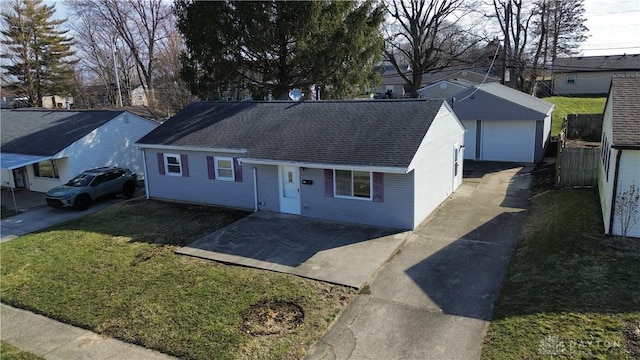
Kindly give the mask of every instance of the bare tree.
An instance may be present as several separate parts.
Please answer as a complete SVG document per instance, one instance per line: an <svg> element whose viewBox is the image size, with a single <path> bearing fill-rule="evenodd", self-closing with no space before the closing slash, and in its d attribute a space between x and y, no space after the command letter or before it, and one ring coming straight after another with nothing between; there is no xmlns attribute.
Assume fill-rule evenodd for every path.
<svg viewBox="0 0 640 360"><path fill-rule="evenodd" d="M511 87L527 92L528 80L527 72L530 68L531 60L528 56L531 45L532 27L532 22L538 11L537 5L521 0L493 0L493 5L503 38L503 54L502 58L503 64L503 83ZM508 79L506 74L507 70L509 75Z"/></svg>
<svg viewBox="0 0 640 360"><path fill-rule="evenodd" d="M96 16L90 8L86 7L85 1L68 1L67 6L75 13L74 20L71 25L76 35L78 51L83 54L80 63L80 70L85 73L81 86L85 87L83 106L88 107L119 106L117 99L122 97L127 105L130 97L132 78L136 75L132 72L136 65L123 43L118 40L117 33L106 20ZM87 88L94 88L99 84L103 88L107 98L102 100L101 91L91 91ZM119 88L124 94L116 94ZM94 98L95 94L99 98Z"/></svg>
<svg viewBox="0 0 640 360"><path fill-rule="evenodd" d="M131 0L127 1L109 0L67 0L71 7L88 13L92 19L98 23L104 23L118 35L118 43L121 42L127 54L131 56L135 65L134 70L147 95L147 99L153 104L155 97L154 91L157 72L156 66L158 44L165 40L168 35L167 30L171 28L165 23L173 21L170 6L159 0Z"/></svg>
<svg viewBox="0 0 640 360"><path fill-rule="evenodd" d="M459 24L460 19L466 14L470 13L472 6L471 2L462 0L418 0L412 1L392 0L387 4L392 23L386 28L387 36L386 57L393 65L398 73L411 88L411 97L418 97L417 90L421 87L423 74L427 71L441 69L448 66L457 60L468 50L476 46L479 40L473 38ZM407 61L411 69L411 73L403 72L400 59Z"/></svg>
<svg viewBox="0 0 640 360"><path fill-rule="evenodd" d="M640 206L640 189L633 182L629 187L629 189L616 195L616 200L614 212L620 222L620 227L623 240L627 238L626 237L630 228L639 221L638 214L638 210Z"/></svg>

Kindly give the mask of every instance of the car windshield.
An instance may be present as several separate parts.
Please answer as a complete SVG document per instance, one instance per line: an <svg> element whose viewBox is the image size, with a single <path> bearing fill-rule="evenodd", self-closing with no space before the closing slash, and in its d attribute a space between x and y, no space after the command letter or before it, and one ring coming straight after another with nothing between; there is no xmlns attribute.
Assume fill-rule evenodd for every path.
<svg viewBox="0 0 640 360"><path fill-rule="evenodd" d="M65 185L69 186L80 187L87 186L95 177L91 175L84 174L80 174L69 180L69 182Z"/></svg>

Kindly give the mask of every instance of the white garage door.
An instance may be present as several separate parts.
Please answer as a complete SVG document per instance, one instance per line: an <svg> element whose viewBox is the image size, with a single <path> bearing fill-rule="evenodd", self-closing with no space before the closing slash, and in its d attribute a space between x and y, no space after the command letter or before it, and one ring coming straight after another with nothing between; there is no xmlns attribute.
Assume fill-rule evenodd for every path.
<svg viewBox="0 0 640 360"><path fill-rule="evenodd" d="M534 162L535 136L535 121L482 121L482 141L481 154L482 160L495 161L530 162Z"/></svg>
<svg viewBox="0 0 640 360"><path fill-rule="evenodd" d="M476 120L466 120L462 122L466 130L464 137L464 146L465 144L464 153L464 159L475 160L476 156Z"/></svg>

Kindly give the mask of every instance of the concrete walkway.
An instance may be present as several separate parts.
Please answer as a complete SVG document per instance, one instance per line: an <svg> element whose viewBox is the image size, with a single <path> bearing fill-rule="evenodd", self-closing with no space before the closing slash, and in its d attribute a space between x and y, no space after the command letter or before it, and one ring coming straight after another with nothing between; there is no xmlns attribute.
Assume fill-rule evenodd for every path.
<svg viewBox="0 0 640 360"><path fill-rule="evenodd" d="M176 253L245 266L292 274L307 278L343 285L359 289L370 280L372 276L393 254L411 232L394 229L348 223L315 219L292 215L261 211L252 214L189 245L177 250Z"/></svg>
<svg viewBox="0 0 640 360"><path fill-rule="evenodd" d="M34 313L14 308L0 303L0 329L1 339L20 349L27 351L47 359L59 359L63 360L76 359L175 359L162 353L103 336L56 321Z"/></svg>
<svg viewBox="0 0 640 360"><path fill-rule="evenodd" d="M474 359L480 358L482 341L493 312L493 304L499 293L500 284L516 242L529 205L531 164L524 167L511 164L465 164L466 179L460 189L414 232L395 256L380 269L368 288L361 292L323 338L310 350L307 359Z"/></svg>

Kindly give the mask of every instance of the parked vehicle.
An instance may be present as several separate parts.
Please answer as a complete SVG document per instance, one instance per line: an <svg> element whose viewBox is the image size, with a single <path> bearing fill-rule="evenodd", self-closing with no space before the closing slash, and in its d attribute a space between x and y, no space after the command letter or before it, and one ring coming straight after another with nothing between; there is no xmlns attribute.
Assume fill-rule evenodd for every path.
<svg viewBox="0 0 640 360"><path fill-rule="evenodd" d="M48 205L55 208L72 207L80 211L85 210L90 206L92 201L102 197L122 194L128 198L132 198L137 186L137 175L128 169L116 167L102 167L94 169L87 170L69 180L66 184L53 188L46 193L46 200Z"/></svg>

